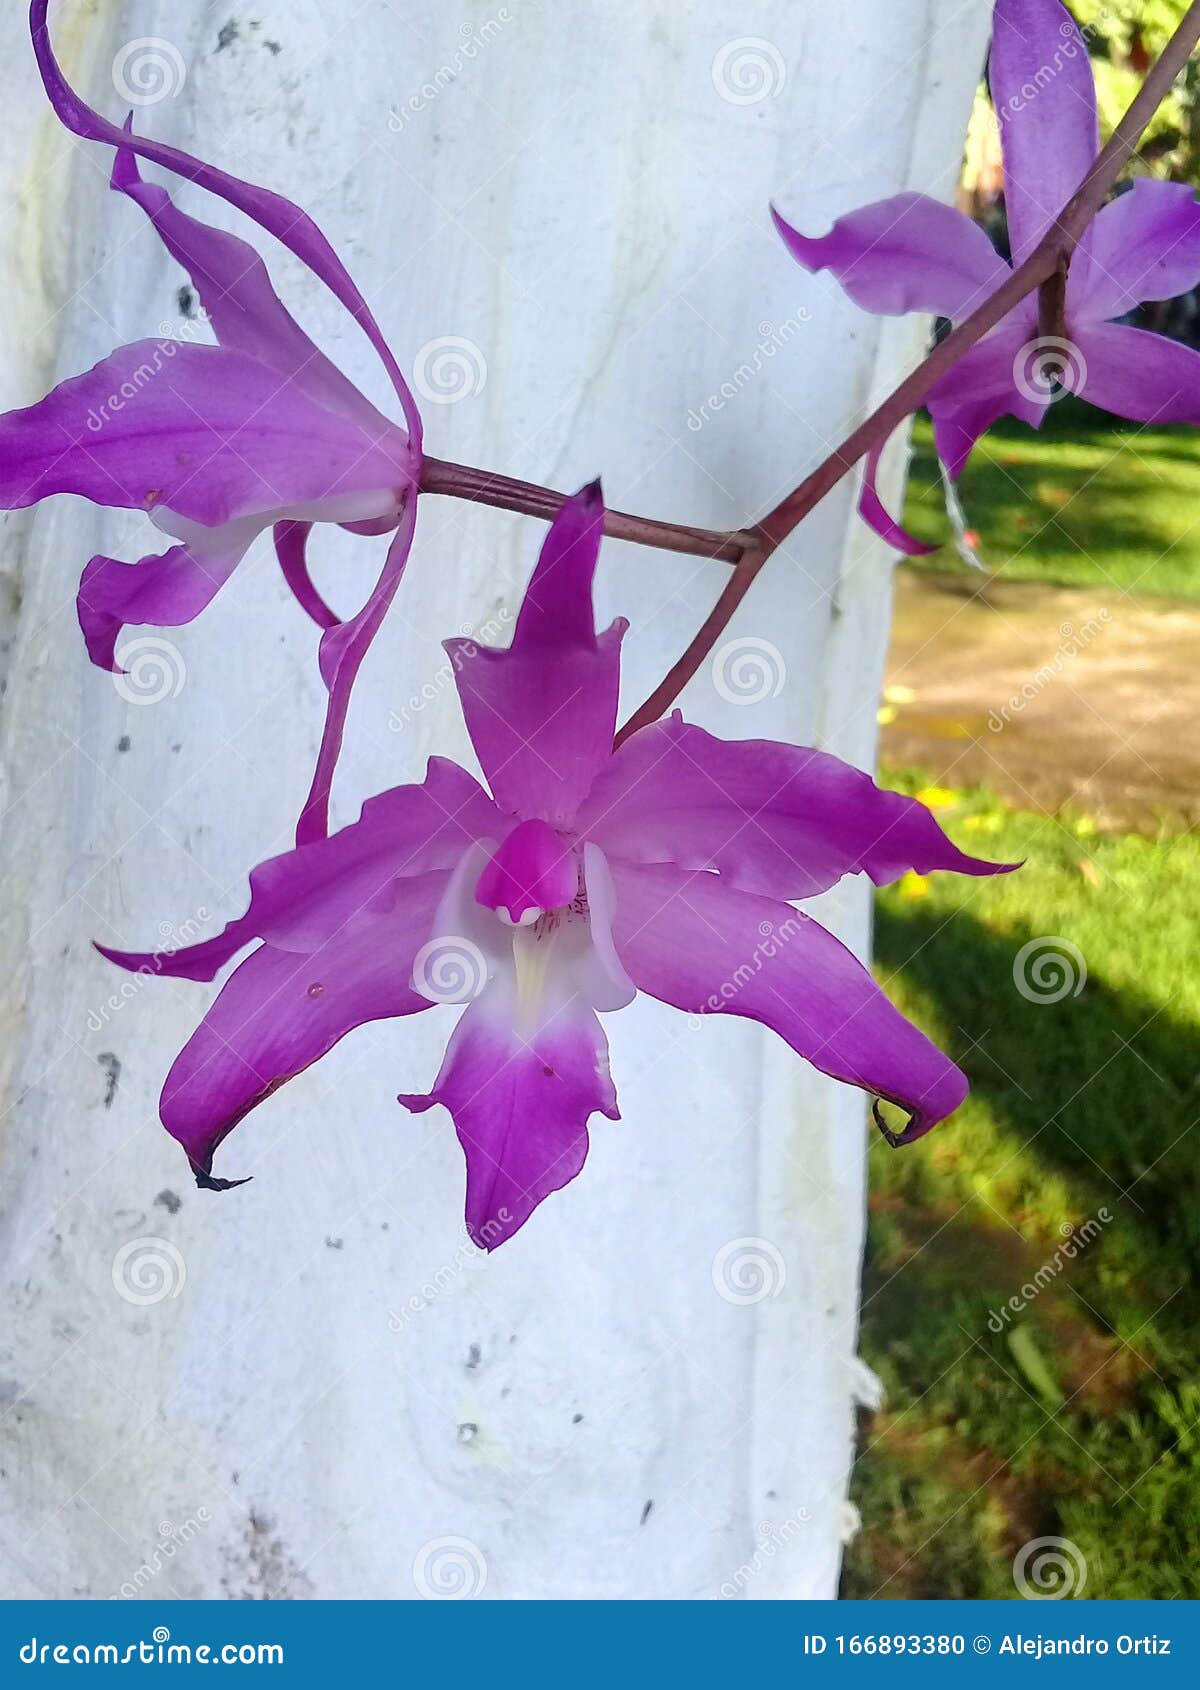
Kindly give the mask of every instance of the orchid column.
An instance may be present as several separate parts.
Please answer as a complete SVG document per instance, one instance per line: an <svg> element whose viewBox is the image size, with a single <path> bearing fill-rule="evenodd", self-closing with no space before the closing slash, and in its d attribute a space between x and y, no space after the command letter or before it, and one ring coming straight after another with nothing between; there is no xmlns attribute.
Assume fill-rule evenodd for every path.
<svg viewBox="0 0 1200 1690"><path fill-rule="evenodd" d="M261 543L200 622L138 637L115 680L82 661L72 603L80 557L136 554L135 518L62 503L4 530L21 598L9 678L5 884L19 895L4 934L8 1067L3 1160L3 1294L12 1318L4 1593L423 1597L827 1595L835 1588L851 1444L864 1153L863 1104L739 1023L689 1024L644 1000L609 1025L624 1120L594 1120L588 1174L548 1203L506 1248L484 1261L460 1231L462 1161L445 1114L407 1115L392 1098L431 1086L452 1010L359 1030L240 1129L254 1183L225 1197L187 1187L155 1114L160 1079L211 993L184 982L123 982L88 947L145 939L145 907L191 912L165 945L202 938L238 909L247 866L284 847L307 788L323 707L307 624ZM571 488L602 471L612 505L727 528L770 506L924 343L921 322L869 325L825 278L798 275L770 227L766 201L811 224L906 186L949 196L988 21L986 6L865 0L832 32L819 5L707 6L690 19L668 4L543 9L516 1L462 28L429 0L409 9L266 5L242 23L209 12L185 31L174 8L141 1L103 19L70 2L52 14L59 53L93 103L300 201L344 254L412 379L433 454ZM107 161L50 129L18 16L0 23L9 106L24 115L3 257L25 344L5 351L6 408L161 322L163 339L208 337L193 296L132 207L106 193ZM811 741L870 765L892 557L857 524L844 487L777 553L685 702L691 719L730 737ZM448 632L503 645L542 530L534 522L428 495L407 580L362 673L334 798L335 823L377 789L421 777L429 753L471 759L439 641ZM608 542L598 576L599 623L637 606L624 663L630 709L660 677L720 589L727 566ZM296 314L381 409L389 392L359 334L287 256L267 254ZM319 586L333 605L361 603L377 560L326 527L314 553ZM859 947L867 940L867 897L856 884L823 912Z"/></svg>

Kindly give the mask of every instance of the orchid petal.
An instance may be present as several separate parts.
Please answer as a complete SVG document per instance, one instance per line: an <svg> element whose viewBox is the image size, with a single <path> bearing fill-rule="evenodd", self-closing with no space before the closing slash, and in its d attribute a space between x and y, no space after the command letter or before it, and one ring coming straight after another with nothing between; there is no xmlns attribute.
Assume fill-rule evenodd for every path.
<svg viewBox="0 0 1200 1690"><path fill-rule="evenodd" d="M613 859L612 867L617 896L615 936L619 955L638 989L691 1014L726 1013L751 1019L777 1032L794 1050L826 1074L896 1103L909 1112L910 1124L895 1142L910 1143L954 1110L967 1094L967 1080L957 1067L896 1010L855 957L823 927L785 903L730 888L712 874L692 874L669 865L635 865Z"/></svg>
<svg viewBox="0 0 1200 1690"><path fill-rule="evenodd" d="M329 830L329 800L352 690L359 668L390 607L406 567L413 541L417 516L417 499L414 491L409 495L399 527L389 546L381 573L364 606L356 615L328 629L320 638L319 665L328 695L327 713L312 783L297 825L296 838L298 846L326 836Z"/></svg>
<svg viewBox="0 0 1200 1690"><path fill-rule="evenodd" d="M500 805L522 819L539 817L555 826L568 826L597 773L611 754L617 706L620 643L627 624L621 618L598 638L593 627L592 586L605 512L598 482L567 500L552 523L522 605L510 647L501 651L461 638L444 642L453 664L468 731L492 791Z"/></svg>
<svg viewBox="0 0 1200 1690"><path fill-rule="evenodd" d="M958 478L978 438L1002 415L1011 415L1035 428L1040 427L1051 399L1051 386L1038 372L1039 350L1044 344L1038 337L1033 308L1012 313L997 329L969 349L934 385L925 400L933 420L936 450L952 479Z"/></svg>
<svg viewBox="0 0 1200 1690"><path fill-rule="evenodd" d="M34 51L49 99L64 127L83 138L132 152L167 169L227 201L273 235L317 275L357 321L381 359L400 400L413 445L419 453L422 437L421 419L410 390L364 298L322 232L301 208L281 195L246 182L169 145L138 137L109 122L87 105L68 84L52 52L47 23L48 0L31 0L30 21Z"/></svg>
<svg viewBox="0 0 1200 1690"><path fill-rule="evenodd" d="M321 405L361 429L365 447L387 434L400 433L317 347L287 310L273 288L265 263L253 247L233 234L209 226L181 212L163 187L141 179L134 154L124 147L115 156L111 186L142 207L172 257L187 270L219 343L270 365Z"/></svg>
<svg viewBox="0 0 1200 1690"><path fill-rule="evenodd" d="M859 514L872 530L894 548L909 556L929 555L937 550L937 546L920 542L891 517L878 493L876 484L881 458L888 440L884 439L876 442L866 454L859 504Z"/></svg>
<svg viewBox="0 0 1200 1690"><path fill-rule="evenodd" d="M311 514L309 507L326 506L331 520L384 514L413 479L407 443L397 431L366 444L361 429L320 406L279 372L237 350L149 339L121 347L84 374L67 379L35 405L0 416L0 509L22 509L56 493L75 493L104 506L168 513L211 528L250 514Z"/></svg>
<svg viewBox="0 0 1200 1690"><path fill-rule="evenodd" d="M604 852L595 842L587 841L583 848L584 882L587 901L590 944L577 964L576 977L585 996L594 1008L602 1012L626 1008L636 997L636 989L617 952L613 932L616 910L616 892L611 867Z"/></svg>
<svg viewBox="0 0 1200 1690"><path fill-rule="evenodd" d="M78 617L91 661L99 667L121 673L114 650L125 626L150 624L160 627L178 627L191 621L205 609L236 568L257 531L256 524L234 523L212 530L201 530L195 541L130 564L102 555L93 557L83 571L77 598Z"/></svg>
<svg viewBox="0 0 1200 1690"><path fill-rule="evenodd" d="M1072 320L1103 320L1120 316L1141 303L1174 298L1191 290L1200 278L1200 204L1189 184L1140 179L1101 210L1085 230L1070 264L1066 310Z"/></svg>
<svg viewBox="0 0 1200 1690"><path fill-rule="evenodd" d="M434 1087L429 1094L402 1094L398 1100L415 1113L442 1103L451 1113L467 1162L466 1222L472 1240L489 1251L513 1236L545 1198L571 1181L582 1169L588 1150L587 1120L594 1111L619 1120L616 1097L609 1070L607 1042L597 1017L581 996L562 983L534 1026L520 1027L519 990L514 980L500 977L466 1009L452 1036ZM519 938L535 943L528 932Z"/></svg>
<svg viewBox="0 0 1200 1690"><path fill-rule="evenodd" d="M409 984L412 957L423 939L447 875L438 870L407 881L404 901L386 916L364 913L352 918L331 939L307 955L263 945L238 966L169 1071L160 1100L162 1124L185 1148L199 1185L220 1188L230 1183L211 1178L213 1155L227 1134L260 1102L327 1053L346 1033L369 1021L411 1015L430 1006Z"/></svg>
<svg viewBox="0 0 1200 1690"><path fill-rule="evenodd" d="M1086 46L1074 20L1059 0L996 0L989 68L990 89L1000 128L1004 170L1004 196L1014 266L1026 259L1086 177L1100 149L1094 79Z"/></svg>
<svg viewBox="0 0 1200 1690"><path fill-rule="evenodd" d="M317 590L308 571L306 555L307 543L313 524L308 522L283 521L274 525L273 536L278 560L285 580L300 605L315 623L324 630L340 625L341 620L328 606Z"/></svg>
<svg viewBox="0 0 1200 1690"><path fill-rule="evenodd" d="M969 857L952 843L929 810L914 799L878 787L867 774L826 753L763 740L723 741L675 715L642 729L621 746L598 779L577 820L580 833L626 861L673 864L687 870L716 870L737 888L787 899L813 897L848 874L865 872L877 886L891 883L907 872L949 870L976 875L1005 872L1008 867Z"/></svg>
<svg viewBox="0 0 1200 1690"><path fill-rule="evenodd" d="M359 820L329 837L306 844L261 863L250 875L249 909L212 939L155 953L128 952L97 946L108 959L131 971L208 981L242 948L260 938L279 951L310 952L335 939L348 923L365 911L386 914L403 906L410 893L409 880L437 870L448 874L474 840L487 836L503 821L498 810L471 775L449 760L431 757L424 783L397 787L366 802Z"/></svg>
<svg viewBox="0 0 1200 1690"><path fill-rule="evenodd" d="M1155 333L1112 324L1078 326L1073 339L1079 358L1078 367L1068 372L1074 392L1094 406L1127 419L1147 423L1200 422L1200 352Z"/></svg>
<svg viewBox="0 0 1200 1690"><path fill-rule="evenodd" d="M820 238L805 237L773 209L774 224L794 257L810 273L829 268L849 297L864 310L885 315L926 312L954 319L967 315L1001 284L1009 270L980 226L953 207L919 193L905 193L858 208L837 220L828 234Z"/></svg>

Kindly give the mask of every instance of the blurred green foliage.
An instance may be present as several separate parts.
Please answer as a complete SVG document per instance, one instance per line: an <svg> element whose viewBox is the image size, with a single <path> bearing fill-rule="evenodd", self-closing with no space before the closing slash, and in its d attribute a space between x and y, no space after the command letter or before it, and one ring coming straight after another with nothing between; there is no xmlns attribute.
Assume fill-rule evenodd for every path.
<svg viewBox="0 0 1200 1690"><path fill-rule="evenodd" d="M843 1592L851 1597L1016 1597L1012 1559L1033 1537L1068 1537L1087 1560L1086 1597L1200 1597L1200 1342L1193 1293L1200 1264L1200 976L1193 961L1200 946L1200 837L1101 837L1089 822L1014 812L979 792L960 794L940 818L964 848L1026 866L1001 879L913 878L878 894L875 969L892 997L964 1066L973 1088L961 1111L927 1138L898 1152L874 1142L861 1350L885 1383L883 1409L863 1419L854 1491L864 1527L847 1551ZM1058 997L1029 998L1016 987L1021 948L1054 935L1071 942L1086 962ZM887 782L916 791L922 777L891 774Z"/></svg>
<svg viewBox="0 0 1200 1690"><path fill-rule="evenodd" d="M1107 134L1133 99L1149 62L1157 57L1186 12L1188 0L1071 0L1071 7L1085 34L1096 75L1102 130ZM1196 108L1200 93L1200 68L1191 63L1147 129L1131 172L1136 175L1151 167L1155 174L1195 182L1200 159L1197 155Z"/></svg>
<svg viewBox="0 0 1200 1690"><path fill-rule="evenodd" d="M1168 594L1200 599L1200 431L1189 426L1151 428L1123 422L1068 396L1051 407L1039 432L1014 419L1003 418L979 441L957 485L967 521L980 537L979 546L986 565L1012 580L1036 580L1059 586L1101 585L1142 595ZM912 458L904 522L919 539L944 548L927 559L910 559L905 567L937 571L958 567L928 420L923 414L914 422Z"/></svg>

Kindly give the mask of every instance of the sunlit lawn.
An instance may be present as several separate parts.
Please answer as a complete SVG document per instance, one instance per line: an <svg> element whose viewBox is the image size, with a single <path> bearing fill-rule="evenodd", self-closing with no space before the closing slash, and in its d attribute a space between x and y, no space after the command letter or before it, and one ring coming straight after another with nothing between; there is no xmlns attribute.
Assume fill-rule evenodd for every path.
<svg viewBox="0 0 1200 1690"><path fill-rule="evenodd" d="M947 876L904 882L878 896L876 967L896 1001L968 1070L973 1094L955 1118L910 1148L872 1147L871 1219L861 1348L887 1388L883 1410L865 1418L854 1492L865 1526L848 1551L844 1593L857 1597L1014 1597L1013 1555L1032 1538L1067 1537L1086 1558L1088 1597L1200 1596L1200 1337L1195 1290L1200 1243L1200 839L1099 838L1088 825L1011 812L978 793L957 798L941 816L960 844L1000 860L1026 859L1018 874L986 882ZM1021 947L1050 935L1070 940L1084 960L1087 983L1053 1001L1030 1001L1013 982ZM1140 554L1114 544L1107 562L1134 575ZM1159 520L1190 496L1179 472ZM1000 499L1000 477L989 471L980 481ZM1042 976L1052 995L1062 976Z"/></svg>
<svg viewBox="0 0 1200 1690"><path fill-rule="evenodd" d="M958 485L969 526L980 534L983 561L1009 579L1039 580L1057 585L1111 584L1135 592L1200 597L1200 432L1188 427L1144 429L1108 418L1070 398L1053 405L1040 433L1005 418L977 445ZM946 541L950 531L927 417L916 423L906 518L912 533L930 543ZM952 548L912 567L945 568Z"/></svg>

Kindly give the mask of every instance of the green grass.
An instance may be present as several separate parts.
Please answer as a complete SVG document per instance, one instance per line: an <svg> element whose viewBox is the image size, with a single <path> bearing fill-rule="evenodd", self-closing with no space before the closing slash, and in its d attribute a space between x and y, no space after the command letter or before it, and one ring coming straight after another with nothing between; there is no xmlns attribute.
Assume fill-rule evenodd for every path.
<svg viewBox="0 0 1200 1690"><path fill-rule="evenodd" d="M1026 859L1020 872L990 882L936 875L882 891L877 904L876 968L895 1000L968 1070L973 1093L953 1120L910 1148L871 1148L871 1212L861 1348L887 1389L882 1411L863 1419L854 1493L865 1525L847 1552L844 1593L856 1597L1015 1597L1012 1558L1030 1538L1064 1536L1086 1557L1088 1598L1200 1596L1200 1342L1194 1291L1200 1260L1200 982L1200 838L1099 837L1090 826L1008 811L984 794L968 794L941 815L960 844L997 860ZM1056 934L1077 945L1088 971L1082 991L1053 1002L1030 1002L1014 986L1014 959L1027 942ZM1035 1289L1019 1312L1004 1307L1028 1283Z"/></svg>
<svg viewBox="0 0 1200 1690"><path fill-rule="evenodd" d="M1110 585L1135 592L1200 598L1200 431L1187 427L1140 428L1110 419L1070 398L1052 406L1040 433L1004 418L978 443L958 484L969 526L979 533L984 562L1006 578L1070 586ZM928 418L920 416L914 428L914 453L906 507L906 524L919 539L946 547L928 560L913 560L913 567L943 568L954 554Z"/></svg>

